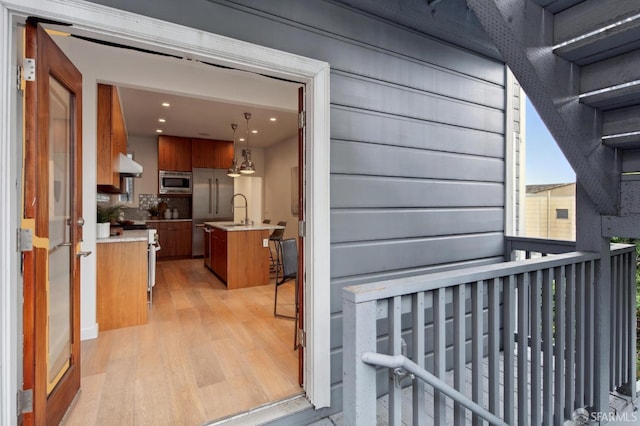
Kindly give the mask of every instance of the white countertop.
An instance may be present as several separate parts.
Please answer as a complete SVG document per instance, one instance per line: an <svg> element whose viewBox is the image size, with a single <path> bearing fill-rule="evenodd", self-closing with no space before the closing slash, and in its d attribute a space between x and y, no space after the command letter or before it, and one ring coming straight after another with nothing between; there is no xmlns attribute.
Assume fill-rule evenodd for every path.
<svg viewBox="0 0 640 426"><path fill-rule="evenodd" d="M206 226L220 229L231 232L238 231L268 230L283 229L286 227L273 224L268 224L260 223L252 225L245 225L234 222L203 222Z"/></svg>
<svg viewBox="0 0 640 426"><path fill-rule="evenodd" d="M113 236L106 238L97 238L95 243L112 243L127 242L148 241L148 230L127 230L122 232L122 235Z"/></svg>

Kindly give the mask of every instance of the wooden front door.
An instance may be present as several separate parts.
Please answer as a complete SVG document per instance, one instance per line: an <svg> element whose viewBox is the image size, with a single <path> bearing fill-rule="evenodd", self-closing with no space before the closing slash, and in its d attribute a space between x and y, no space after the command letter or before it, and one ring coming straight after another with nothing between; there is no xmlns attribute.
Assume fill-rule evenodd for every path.
<svg viewBox="0 0 640 426"><path fill-rule="evenodd" d="M30 20L26 24L25 56L35 60L35 81L25 81L25 94L24 195L21 227L32 231L33 249L23 253L24 277L24 301L23 312L24 346L23 360L24 380L23 389L33 391L33 410L23 416L24 425L58 424L80 387L80 265L79 258L82 227L81 210L81 75L36 21Z"/></svg>

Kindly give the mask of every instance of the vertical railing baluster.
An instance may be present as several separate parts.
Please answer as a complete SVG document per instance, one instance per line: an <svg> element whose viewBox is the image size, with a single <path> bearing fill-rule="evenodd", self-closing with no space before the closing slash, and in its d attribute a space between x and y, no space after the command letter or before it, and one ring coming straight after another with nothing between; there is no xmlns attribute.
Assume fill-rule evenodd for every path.
<svg viewBox="0 0 640 426"><path fill-rule="evenodd" d="M567 266L565 270L566 282L566 330L565 334L566 338L566 348L565 352L566 366L565 406L564 411L565 418L569 419L574 409L575 393L575 361L576 353L575 336L576 318L575 320L576 304L576 265L572 264Z"/></svg>
<svg viewBox="0 0 640 426"><path fill-rule="evenodd" d="M419 367L425 368L425 311L424 292L418 292L412 296L412 329L413 349L414 353L413 360ZM413 380L412 403L412 416L414 425L426 424L425 383L421 380L417 378Z"/></svg>
<svg viewBox="0 0 640 426"><path fill-rule="evenodd" d="M514 395L516 391L514 384L514 352L515 348L514 339L515 311L516 307L514 275L510 275L503 280L503 307L504 311L503 330L504 384L503 393L504 419L507 424L515 424L515 404Z"/></svg>
<svg viewBox="0 0 640 426"><path fill-rule="evenodd" d="M629 339L630 333L635 332L630 329L628 317L634 313L629 309L629 305L627 301L630 292L629 287L635 284L628 280L628 272L630 257L630 253L624 253L619 256L621 259L619 280L620 282L621 304L620 309L623 310L621 327L622 331L621 349L621 370L620 385L624 384L628 382L628 358L630 355Z"/></svg>
<svg viewBox="0 0 640 426"><path fill-rule="evenodd" d="M616 321L612 325L615 331L615 336L612 334L613 341L611 346L615 348L613 360L615 367L612 371L613 380L611 384L611 389L618 387L623 383L623 367L624 363L623 358L624 349L625 349L624 341L626 337L624 333L624 327L626 310L624 308L625 287L623 280L624 275L623 262L623 255L613 257L615 268L615 276L612 271L611 275L615 277L611 284L615 289L615 296L616 309L615 307Z"/></svg>
<svg viewBox="0 0 640 426"><path fill-rule="evenodd" d="M576 348L575 371L576 375L575 382L575 403L572 409L574 409L585 406L585 334L585 294L586 290L585 271L585 262L580 262L576 268L576 299L579 303L576 303L576 317L575 321L576 329Z"/></svg>
<svg viewBox="0 0 640 426"><path fill-rule="evenodd" d="M615 387L618 377L618 369L619 365L618 361L618 357L620 330L620 316L619 303L620 289L618 285L618 267L617 256L611 256L610 262L611 268L611 281L610 285L611 299L611 305L609 310L611 329L611 344L609 348L610 363L609 388L612 389Z"/></svg>
<svg viewBox="0 0 640 426"><path fill-rule="evenodd" d="M543 360L543 415L542 424L547 425L551 425L553 420L553 340L552 330L553 312L553 277L551 268L543 270L542 295L542 326Z"/></svg>
<svg viewBox="0 0 640 426"><path fill-rule="evenodd" d="M344 325L343 338L343 407L349 407L344 412L344 424L351 425L371 425L376 424L376 367L367 364L362 361L362 353L376 352L376 302L356 303L343 298L343 321Z"/></svg>
<svg viewBox="0 0 640 426"><path fill-rule="evenodd" d="M594 402L594 379L595 371L594 366L595 342L594 335L595 331L594 322L595 307L594 294L595 261L589 261L586 266L586 293L585 302L586 322L585 355L585 383L586 397L585 406L593 406Z"/></svg>
<svg viewBox="0 0 640 426"><path fill-rule="evenodd" d="M465 348L465 300L466 298L465 283L454 286L453 298L454 314L454 388L464 394L465 374L466 376L465 357L466 353ZM454 426L464 426L465 422L465 409L463 405L458 402L454 402Z"/></svg>
<svg viewBox="0 0 640 426"><path fill-rule="evenodd" d="M532 274L531 285L530 320L531 338L531 415L530 424L535 425L542 424L541 411L542 407L541 394L541 342L542 338L541 327L541 301L542 275L542 271L537 271Z"/></svg>
<svg viewBox="0 0 640 426"><path fill-rule="evenodd" d="M629 354L628 367L627 382L629 386L629 392L631 400L635 400L637 391L636 382L636 370L637 366L636 347L636 341L637 337L636 332L637 323L636 316L636 299L637 295L636 278L636 268L637 256L634 249L630 254L628 270L628 292L629 296L627 301L627 305L629 310L628 321L629 332L628 333L628 348L627 353Z"/></svg>
<svg viewBox="0 0 640 426"><path fill-rule="evenodd" d="M388 300L389 345L389 353L392 355L401 355L401 296L397 296ZM401 414L402 402L402 390L400 380L395 375L393 370L389 370L389 425L398 426L402 424Z"/></svg>
<svg viewBox="0 0 640 426"><path fill-rule="evenodd" d="M500 289L500 278L494 278L488 282L488 319L489 323L488 334L488 345L489 396L489 411L494 414L499 415L500 395L499 375L500 331L500 305L499 301Z"/></svg>
<svg viewBox="0 0 640 426"><path fill-rule="evenodd" d="M443 288L439 288L433 291L433 309L434 331L434 375L444 381L446 373L446 337L445 333L446 321L446 290ZM434 389L434 424L446 425L446 396L439 391Z"/></svg>
<svg viewBox="0 0 640 426"><path fill-rule="evenodd" d="M529 379L528 370L528 325L529 317L528 313L529 277L528 273L518 274L517 281L518 304L517 321L517 377L518 381L517 392L518 424L527 424L529 417L529 412L528 407L529 403L528 392Z"/></svg>
<svg viewBox="0 0 640 426"><path fill-rule="evenodd" d="M482 366L483 352L483 317L484 281L477 281L472 287L472 367L472 400L480 405L484 407L483 400L483 388L482 384L483 370ZM473 426L477 426L482 424L481 418L475 413L472 418L472 422Z"/></svg>
<svg viewBox="0 0 640 426"><path fill-rule="evenodd" d="M553 366L555 375L554 385L554 419L556 426L560 426L564 424L565 370L564 354L565 350L565 286L565 267L561 266L554 269L555 293L555 315L554 364Z"/></svg>

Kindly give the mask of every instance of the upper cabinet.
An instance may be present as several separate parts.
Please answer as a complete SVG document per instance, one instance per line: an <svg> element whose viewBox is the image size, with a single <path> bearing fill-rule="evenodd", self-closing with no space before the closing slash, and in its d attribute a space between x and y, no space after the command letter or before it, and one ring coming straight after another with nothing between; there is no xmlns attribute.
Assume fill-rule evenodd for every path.
<svg viewBox="0 0 640 426"><path fill-rule="evenodd" d="M194 168L228 168L231 164L233 157L233 143L229 141L212 140L208 139L190 138L163 135L158 137L158 170L183 171L190 171Z"/></svg>
<svg viewBox="0 0 640 426"><path fill-rule="evenodd" d="M229 141L224 141L192 138L192 167L195 168L219 168L218 169L230 167L233 156L233 143Z"/></svg>
<svg viewBox="0 0 640 426"><path fill-rule="evenodd" d="M127 133L122 110L117 89L113 86L102 84L98 84L97 99L97 184L108 192L110 188L114 191L118 189L120 184L119 167L119 157L120 153L126 153L127 145Z"/></svg>
<svg viewBox="0 0 640 426"><path fill-rule="evenodd" d="M187 138L162 135L158 137L158 170L182 171L189 172L192 170L192 154L191 139Z"/></svg>

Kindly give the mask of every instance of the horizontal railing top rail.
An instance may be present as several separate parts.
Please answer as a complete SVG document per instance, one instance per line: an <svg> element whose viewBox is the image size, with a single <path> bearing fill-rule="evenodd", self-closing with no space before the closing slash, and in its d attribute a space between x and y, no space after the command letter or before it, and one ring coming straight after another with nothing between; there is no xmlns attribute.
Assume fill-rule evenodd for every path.
<svg viewBox="0 0 640 426"><path fill-rule="evenodd" d="M576 251L576 241L558 240L554 240L538 238L514 236L505 236L505 258L509 261L511 253L515 250L548 254L558 254Z"/></svg>
<svg viewBox="0 0 640 426"><path fill-rule="evenodd" d="M373 301L454 286L461 284L493 279L497 277L520 274L563 266L568 264L596 260L600 258L599 253L589 252L571 252L548 257L507 262L429 274L425 275L408 277L346 287L343 290L343 298L354 303L361 303Z"/></svg>

